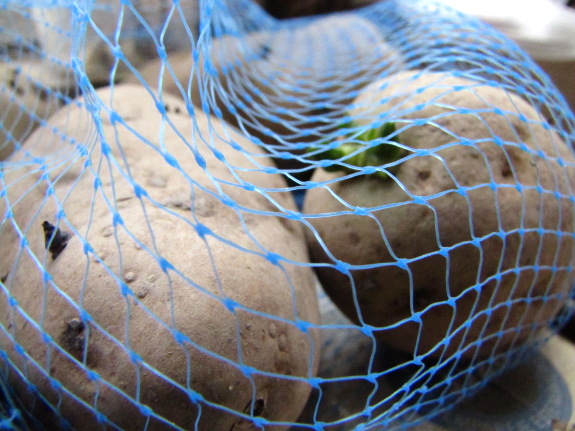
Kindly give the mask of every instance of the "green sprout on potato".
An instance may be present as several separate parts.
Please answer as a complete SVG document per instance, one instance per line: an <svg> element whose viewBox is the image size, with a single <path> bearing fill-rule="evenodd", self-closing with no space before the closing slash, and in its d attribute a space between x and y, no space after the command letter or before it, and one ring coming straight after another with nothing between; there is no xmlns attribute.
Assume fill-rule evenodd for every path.
<svg viewBox="0 0 575 431"><path fill-rule="evenodd" d="M388 122L379 127L369 129L354 137L354 142L346 142L337 147L328 149L311 156L312 159L317 161L324 160L333 160L342 162L323 167L323 169L329 172L335 172L339 171L350 172L354 172L363 167L379 167L398 160L402 155L404 151L402 147L393 143L400 143L398 135L394 135L396 131L395 123ZM371 175L386 179L390 178L385 171L377 171ZM339 127L342 129L353 129L357 127L352 121ZM322 147L311 147L307 153L317 152ZM387 140L378 144L373 144L374 141L383 139ZM329 141L325 141L320 145L327 145ZM348 138L354 135L348 134Z"/></svg>

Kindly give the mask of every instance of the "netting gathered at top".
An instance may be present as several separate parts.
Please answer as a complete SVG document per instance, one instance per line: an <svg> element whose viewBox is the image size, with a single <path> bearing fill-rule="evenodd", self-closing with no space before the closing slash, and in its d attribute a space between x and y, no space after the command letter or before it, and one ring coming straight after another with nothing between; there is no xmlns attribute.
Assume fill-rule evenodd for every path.
<svg viewBox="0 0 575 431"><path fill-rule="evenodd" d="M452 407L523 358L551 336L573 312L575 244L575 119L565 100L542 70L514 43L485 24L428 0L383 0L355 10L279 21L254 0L0 0L0 427L9 429L242 430L353 430L409 428Z"/></svg>

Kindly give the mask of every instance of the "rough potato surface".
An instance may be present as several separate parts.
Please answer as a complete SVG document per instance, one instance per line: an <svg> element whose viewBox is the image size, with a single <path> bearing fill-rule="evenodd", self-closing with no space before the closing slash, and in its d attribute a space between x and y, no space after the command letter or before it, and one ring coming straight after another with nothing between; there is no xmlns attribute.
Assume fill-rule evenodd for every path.
<svg viewBox="0 0 575 431"><path fill-rule="evenodd" d="M59 410L59 414L79 429L99 429L95 410L107 421L123 429L172 429L171 423L185 429L216 430L258 430L249 417L274 421L296 421L312 388L304 380L316 374L319 343L314 329L304 330L306 324L319 322L313 274L309 268L280 260L274 266L265 253L295 262L306 262L308 258L301 226L278 215L281 209L295 210L291 195L272 191L286 186L278 175L252 172L258 165L272 166L261 150L220 121L198 114L194 119L187 114L185 105L175 97L165 97L168 123L163 120L146 92L138 87L122 86L98 91L97 96L110 103L123 122L102 112L104 137L114 161L103 156L99 141L90 139L91 132L76 106L65 107L49 123L71 133L76 141L64 141L48 127L37 131L26 145L34 155L55 169L37 170L38 164L6 172L7 197L0 204L4 217L8 201L14 217L0 229L0 268L5 288L0 301L0 320L11 332L0 337L0 344L28 381ZM55 259L46 249L44 220L71 237ZM268 190L278 207L259 193L239 186L242 181ZM194 141L207 166L204 171L189 146ZM25 400L33 396L14 375L13 381ZM227 135L247 153L235 149L216 136ZM14 225L26 233L27 247L22 246ZM28 359L16 353L13 340L21 346ZM79 145L87 145L86 157L78 157ZM228 201L219 197L216 184L229 196ZM47 410L38 410L39 417L52 418ZM53 182L51 189L41 175L46 174ZM187 146L171 127L188 140ZM240 177L236 178L228 166L233 166ZM286 429L271 424L266 429ZM208 123L214 139L209 142ZM7 293L18 306L8 302Z"/></svg>
<svg viewBox="0 0 575 431"><path fill-rule="evenodd" d="M304 213L322 216L308 219L318 232L307 231L312 260L334 264L334 258L352 265L376 265L372 268L354 267L348 275L332 268L319 267L317 272L325 289L342 310L355 321L374 326L380 340L408 353L438 355L458 352L463 358L486 357L520 345L546 327L566 301L573 282L572 266L574 258L573 235L575 217L572 197L575 183L573 152L526 101L497 87L441 73L411 71L391 76L366 88L355 101L350 115L359 124L394 122L406 151L394 177L384 180L370 175L341 180L342 174L317 170L312 179L322 185L309 191L305 202ZM363 215L352 214L354 207L363 210Z"/></svg>

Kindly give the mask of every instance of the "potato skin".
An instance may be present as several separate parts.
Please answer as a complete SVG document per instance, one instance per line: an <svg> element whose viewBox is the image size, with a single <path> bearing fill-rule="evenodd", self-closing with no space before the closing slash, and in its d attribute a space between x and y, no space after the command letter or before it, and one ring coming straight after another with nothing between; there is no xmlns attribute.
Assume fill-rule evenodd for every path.
<svg viewBox="0 0 575 431"><path fill-rule="evenodd" d="M466 359L491 356L520 345L543 330L567 301L572 282L574 213L572 200L575 178L573 154L555 132L548 129L534 109L522 99L496 87L440 73L411 71L398 74L374 83L363 91L356 100L350 115L361 125L376 120L395 122L401 143L411 148L395 173L396 179L385 180L367 175L341 181L342 174L318 170L311 179L325 186L308 190L303 210L308 215L326 214L309 220L326 246L325 250L311 231L307 234L312 261L333 262L325 253L326 248L337 259L352 265L384 264L370 269L354 269L348 276L332 268L316 268L325 289L338 306L353 320L375 326L377 338L397 349L419 355L457 354ZM368 211L365 215L356 215L337 199ZM359 306L359 314L354 305L354 289ZM327 215L341 211L348 213L331 217ZM468 113L455 113L460 108L469 109ZM418 119L426 119L425 124L413 123Z"/></svg>
<svg viewBox="0 0 575 431"><path fill-rule="evenodd" d="M297 321L318 323L319 317L311 269L281 262L276 266L258 253L272 252L299 263L308 259L301 227L277 216L261 216L245 211L240 214L209 193L216 189L187 147L168 129L162 143L197 184L193 189L181 170L173 167L118 122L117 133L133 179L148 192L139 200L132 182L125 180L116 168L99 167L100 186L95 190L93 172L81 168L88 159L97 168L102 148L92 144L89 159L72 157L73 162L49 172L52 180L59 176L52 193L46 193L46 182L30 187L42 175L29 168L27 178L17 169L6 175L7 190L17 225L26 230L29 249L21 248L13 227L5 225L0 232L0 271L7 274L3 285L20 306L16 309L1 295L0 318L22 349L57 382L87 406L51 386L51 382L33 365L16 353L11 339L2 334L0 344L15 364L51 403L59 403L59 413L78 429L143 429L149 419L148 429L171 429L170 423L186 429L214 430L258 429L239 413L250 415L253 398L253 415L272 421L296 421L312 388L304 380L316 373L319 344L315 330L302 331ZM115 86L113 107L128 125L154 144L160 135L160 115L146 92L134 86ZM223 187L233 201L249 210L279 211L258 193L229 185ZM73 155L76 147L49 139L49 128L34 133L27 145L37 157L59 151ZM47 220L71 235L67 245L54 260L46 250L42 221ZM192 135L192 118L173 112L186 112L182 102L169 96L165 98L170 120L188 140ZM227 167L197 140L211 175L221 180L237 183ZM239 170L241 178L257 186L275 189L286 185L279 176ZM213 143L225 156L231 166L254 169L247 157L216 138ZM232 139L264 166L272 165L261 151L228 126ZM64 128L82 116L72 105L58 112L49 125ZM127 167L117 149L114 127L105 119L103 132L120 166ZM200 134L208 136L208 119L216 132L222 133L224 124L197 114ZM285 209L296 209L290 196L277 193L277 200ZM78 128L75 134L77 142L86 142L86 129ZM106 426L99 424L94 409L111 422ZM97 92L104 102L110 100L110 89ZM45 278L34 258L41 262L50 278ZM65 221L56 222L60 208L66 213ZM139 409L138 402L150 409L150 416ZM41 322L44 338L32 322ZM14 379L26 399L26 389ZM216 235L248 252L217 239ZM17 205L23 190L30 190ZM40 410L47 420L53 415ZM286 429L270 424L269 429ZM7 214L4 200L1 212Z"/></svg>

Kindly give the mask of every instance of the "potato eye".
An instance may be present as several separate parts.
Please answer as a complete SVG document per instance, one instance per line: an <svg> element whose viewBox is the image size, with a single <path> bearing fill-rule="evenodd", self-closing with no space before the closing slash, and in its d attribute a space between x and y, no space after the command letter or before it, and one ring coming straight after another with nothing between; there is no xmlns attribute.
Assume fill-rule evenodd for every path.
<svg viewBox="0 0 575 431"><path fill-rule="evenodd" d="M265 400L261 398L257 398L253 403L253 416L256 417L261 416L265 408ZM244 409L244 413L251 414L252 412L252 401L250 400Z"/></svg>

